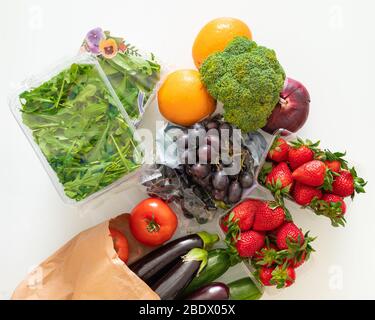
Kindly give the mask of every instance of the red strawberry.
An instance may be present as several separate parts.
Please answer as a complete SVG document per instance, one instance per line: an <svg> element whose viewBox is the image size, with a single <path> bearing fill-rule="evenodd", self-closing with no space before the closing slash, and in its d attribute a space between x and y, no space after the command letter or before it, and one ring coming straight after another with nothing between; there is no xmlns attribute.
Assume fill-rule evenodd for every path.
<svg viewBox="0 0 375 320"><path fill-rule="evenodd" d="M250 229L252 226L254 221L255 213L257 212L258 208L262 203L261 201L252 199L248 199L237 205L232 211L229 216L233 215L232 216L231 221L235 222L238 221L238 225L241 231L245 231Z"/></svg>
<svg viewBox="0 0 375 320"><path fill-rule="evenodd" d="M259 271L259 279L264 286L272 286L273 284L271 283L272 277L272 273L274 269L275 268L263 266Z"/></svg>
<svg viewBox="0 0 375 320"><path fill-rule="evenodd" d="M358 177L354 167L349 170L344 170L340 171L338 176L335 177L332 186L332 193L338 195L342 197L350 196L353 198L355 193L366 193L364 188L367 183L363 178Z"/></svg>
<svg viewBox="0 0 375 320"><path fill-rule="evenodd" d="M278 258L278 249L275 244L270 243L272 244L266 245L262 248L254 255L253 259L256 263L258 265L269 267L280 262Z"/></svg>
<svg viewBox="0 0 375 320"><path fill-rule="evenodd" d="M325 159L325 163L329 169L333 172L338 173L343 169L348 169L347 161L343 158L346 154L346 152L342 153L343 152L332 152L329 150L325 150L323 156L321 157Z"/></svg>
<svg viewBox="0 0 375 320"><path fill-rule="evenodd" d="M277 229L276 234L276 242L277 246L280 250L287 249L288 249L288 241L289 243L302 245L304 242L304 236L301 230L292 222L287 222L282 225Z"/></svg>
<svg viewBox="0 0 375 320"><path fill-rule="evenodd" d="M293 183L292 173L291 172L288 166L285 162L281 162L271 170L271 172L267 175L266 182L267 187L271 189L285 190L288 193Z"/></svg>
<svg viewBox="0 0 375 320"><path fill-rule="evenodd" d="M273 202L264 201L259 203L258 209L256 212L253 226L253 230L260 231L268 231L273 230L277 228L284 222L285 218L285 213L282 207Z"/></svg>
<svg viewBox="0 0 375 320"><path fill-rule="evenodd" d="M226 233L228 232L228 223L229 215L227 215L223 217L220 222L220 226L223 232Z"/></svg>
<svg viewBox="0 0 375 320"><path fill-rule="evenodd" d="M332 201L334 203L341 203L341 213L344 214L345 214L346 210L346 205L343 198L334 194L324 194L322 198L322 200L326 201L327 203L331 205Z"/></svg>
<svg viewBox="0 0 375 320"><path fill-rule="evenodd" d="M274 268L266 267L262 267L259 271L259 278L263 285L268 286L276 284L277 288L281 288L288 287L294 283L296 276L294 268L287 266L277 266Z"/></svg>
<svg viewBox="0 0 375 320"><path fill-rule="evenodd" d="M323 162L319 160L312 160L302 165L295 170L292 174L292 178L304 184L316 187L324 185L326 173L327 167Z"/></svg>
<svg viewBox="0 0 375 320"><path fill-rule="evenodd" d="M265 238L265 237L264 233L259 232L251 230L250 231L242 232L240 236L240 239L237 241L236 246L238 253L240 257L251 257L264 246Z"/></svg>
<svg viewBox="0 0 375 320"><path fill-rule="evenodd" d="M299 258L295 257L293 258L287 259L287 264L291 267L296 269L297 268L303 264L305 262L307 253L305 252L307 251L303 251Z"/></svg>
<svg viewBox="0 0 375 320"><path fill-rule="evenodd" d="M332 161L327 160L324 162L329 169L333 172L339 173L341 169L341 165L340 161L336 160L332 160Z"/></svg>
<svg viewBox="0 0 375 320"><path fill-rule="evenodd" d="M296 169L303 164L310 161L314 159L314 152L308 147L304 145L303 145L296 148L291 147L289 150L288 156L289 164L292 170Z"/></svg>
<svg viewBox="0 0 375 320"><path fill-rule="evenodd" d="M313 160L314 158L322 153L320 149L318 148L320 141L313 143L312 141L308 140L305 141L297 137L297 140L290 143L291 145L290 150L289 148L288 158L291 169L294 170L303 164Z"/></svg>
<svg viewBox="0 0 375 320"><path fill-rule="evenodd" d="M354 193L355 188L354 183L354 179L352 175L349 171L345 170L339 172L339 176L335 176L332 186L332 193L338 195L342 197L345 197L353 195Z"/></svg>
<svg viewBox="0 0 375 320"><path fill-rule="evenodd" d="M299 182L296 182L294 186L292 191L292 195L297 204L304 205L309 205L314 198L321 199L322 195L322 191L313 187L303 184Z"/></svg>
<svg viewBox="0 0 375 320"><path fill-rule="evenodd" d="M273 143L269 152L267 156L270 160L277 162L287 161L288 157L289 146L287 142L283 139L281 138L277 138Z"/></svg>

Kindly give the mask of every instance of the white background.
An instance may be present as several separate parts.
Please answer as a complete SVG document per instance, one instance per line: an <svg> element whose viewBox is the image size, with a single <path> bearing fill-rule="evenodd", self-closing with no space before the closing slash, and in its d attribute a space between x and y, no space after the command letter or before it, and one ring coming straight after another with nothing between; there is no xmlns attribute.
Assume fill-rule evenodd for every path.
<svg viewBox="0 0 375 320"><path fill-rule="evenodd" d="M0 298L8 298L17 284L33 266L39 263L78 232L119 213L129 210L142 195L137 190L115 190L99 201L81 208L68 207L60 199L35 154L8 109L7 98L18 83L28 76L40 72L58 60L75 54L86 32L93 27L100 26L126 38L141 48L152 51L164 61L174 67L192 68L191 48L195 35L207 21L220 16L233 16L241 19L249 25L257 42L275 49L287 75L304 83L310 92L312 100L310 118L299 134L303 137L322 140L323 145L333 150L347 150L349 159L355 164L360 174L368 179L367 194L359 195L348 211L346 228L333 229L327 220L292 207L296 223L318 236L315 245L316 251L313 260L297 271L297 284L279 293L264 296L273 299L311 299L375 298L373 273L375 268L373 242L375 221L374 188L375 175L373 167L375 153L373 148L375 107L373 98L375 65L374 24L375 1L350 1L287 1L217 1L162 1L124 1L79 1L75 0L55 1L7 0L0 3L1 50L0 55L0 134L1 139L0 176ZM157 114L156 105L148 110L146 123L152 123Z"/></svg>

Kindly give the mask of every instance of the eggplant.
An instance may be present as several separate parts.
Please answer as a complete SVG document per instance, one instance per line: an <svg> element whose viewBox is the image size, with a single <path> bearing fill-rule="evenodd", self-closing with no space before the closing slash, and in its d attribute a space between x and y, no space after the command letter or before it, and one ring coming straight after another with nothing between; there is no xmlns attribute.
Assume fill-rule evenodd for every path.
<svg viewBox="0 0 375 320"><path fill-rule="evenodd" d="M151 287L159 296L163 300L173 300L177 298L186 287L199 272L206 266L207 262L207 251L203 249L199 248L193 248L184 256L180 257L180 259L158 280Z"/></svg>
<svg viewBox="0 0 375 320"><path fill-rule="evenodd" d="M178 261L180 257L187 254L192 248L208 248L218 241L218 236L215 234L210 234L206 232L199 232L199 233L188 235L174 240L149 253L129 266L132 271L145 282L149 285L151 285L165 273L165 268L169 267L168 269Z"/></svg>
<svg viewBox="0 0 375 320"><path fill-rule="evenodd" d="M185 300L229 300L229 295L230 291L228 286L223 283L219 282L213 282L207 285L206 285L195 291L185 298Z"/></svg>
<svg viewBox="0 0 375 320"><path fill-rule="evenodd" d="M200 276L195 277L192 281L184 291L182 295L185 296L189 295L201 287L208 284L212 282L224 274L228 270L231 265L230 257L226 249L218 248L220 249L215 249L208 251L208 258L207 265L204 269L199 275Z"/></svg>

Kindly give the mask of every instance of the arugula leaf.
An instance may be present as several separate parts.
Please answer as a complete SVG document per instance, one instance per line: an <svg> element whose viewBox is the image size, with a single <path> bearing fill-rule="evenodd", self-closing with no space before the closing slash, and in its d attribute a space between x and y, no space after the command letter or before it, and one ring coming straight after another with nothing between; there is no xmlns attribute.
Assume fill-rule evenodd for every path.
<svg viewBox="0 0 375 320"><path fill-rule="evenodd" d="M61 182L68 197L79 201L100 190L139 167L136 158L138 154L137 144L133 137L133 132L116 106L114 101L94 65L86 64L73 64L72 66L38 87L22 93L20 98L23 123L31 130L34 139Z"/></svg>
<svg viewBox="0 0 375 320"><path fill-rule="evenodd" d="M160 65L152 59L146 59L136 54L131 54L131 52L126 52L124 53L118 52L115 57L108 59L99 55L98 60L104 72L108 78L115 92L119 98L131 119L138 119L140 115L140 108L143 108L147 100L151 95L160 77ZM140 94L144 94L144 99L140 102L138 98Z"/></svg>

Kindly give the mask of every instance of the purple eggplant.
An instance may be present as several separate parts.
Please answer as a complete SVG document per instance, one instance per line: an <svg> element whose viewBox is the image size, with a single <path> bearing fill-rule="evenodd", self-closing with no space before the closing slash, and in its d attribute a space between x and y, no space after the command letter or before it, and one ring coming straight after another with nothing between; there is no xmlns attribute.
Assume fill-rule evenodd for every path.
<svg viewBox="0 0 375 320"><path fill-rule="evenodd" d="M197 274L206 266L207 262L207 251L203 249L199 248L193 248L184 256L183 256L157 281L151 287L159 296L163 300L173 300L177 298L188 285Z"/></svg>
<svg viewBox="0 0 375 320"><path fill-rule="evenodd" d="M192 248L208 248L218 241L218 236L215 234L211 234L204 232L199 232L199 233L188 235L174 240L149 253L128 267L139 277L149 285L151 285L156 281L168 270L178 262L181 256L186 255Z"/></svg>
<svg viewBox="0 0 375 320"><path fill-rule="evenodd" d="M223 283L219 282L213 282L200 288L195 291L191 294L184 299L186 300L229 300L229 295L230 291L228 286Z"/></svg>

